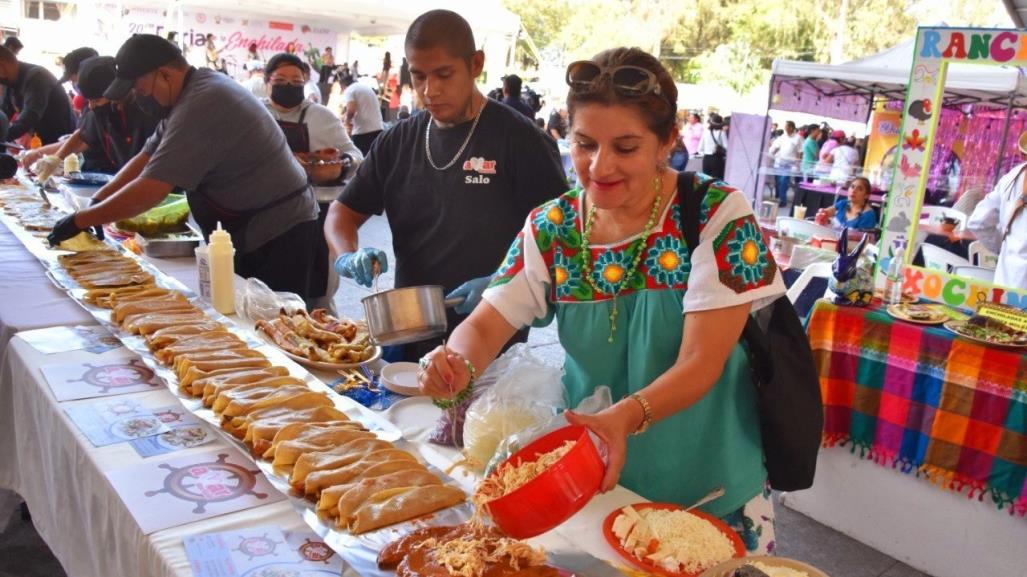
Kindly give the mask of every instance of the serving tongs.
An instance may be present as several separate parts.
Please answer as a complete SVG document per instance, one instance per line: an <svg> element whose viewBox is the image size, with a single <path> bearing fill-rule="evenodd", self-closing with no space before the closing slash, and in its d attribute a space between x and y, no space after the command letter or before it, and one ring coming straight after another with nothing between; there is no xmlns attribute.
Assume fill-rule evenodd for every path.
<svg viewBox="0 0 1027 577"><path fill-rule="evenodd" d="M43 182L38 182L37 184L39 193L44 203L47 208L53 208L45 192L45 186Z"/></svg>

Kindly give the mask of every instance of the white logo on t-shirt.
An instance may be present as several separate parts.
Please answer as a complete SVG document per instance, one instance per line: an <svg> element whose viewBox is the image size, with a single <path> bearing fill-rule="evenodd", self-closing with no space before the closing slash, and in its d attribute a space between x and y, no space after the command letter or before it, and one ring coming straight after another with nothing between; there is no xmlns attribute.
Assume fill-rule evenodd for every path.
<svg viewBox="0 0 1027 577"><path fill-rule="evenodd" d="M497 174L497 161L493 160L486 160L482 157L471 157L463 164L463 170L477 173L477 175L465 175L465 184L490 184L490 179L487 175L492 175Z"/></svg>

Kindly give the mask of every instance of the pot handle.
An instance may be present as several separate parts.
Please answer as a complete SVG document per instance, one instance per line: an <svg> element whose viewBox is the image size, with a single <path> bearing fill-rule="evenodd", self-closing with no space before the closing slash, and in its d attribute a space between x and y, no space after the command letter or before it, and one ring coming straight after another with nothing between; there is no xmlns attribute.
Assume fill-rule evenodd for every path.
<svg viewBox="0 0 1027 577"><path fill-rule="evenodd" d="M466 296L462 295L456 297L448 298L443 301L445 308L452 308L457 306L461 304L466 300Z"/></svg>

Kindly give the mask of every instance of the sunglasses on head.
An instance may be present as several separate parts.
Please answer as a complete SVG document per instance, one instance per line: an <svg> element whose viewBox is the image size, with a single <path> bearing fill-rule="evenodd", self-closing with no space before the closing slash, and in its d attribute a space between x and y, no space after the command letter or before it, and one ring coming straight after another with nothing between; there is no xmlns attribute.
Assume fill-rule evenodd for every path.
<svg viewBox="0 0 1027 577"><path fill-rule="evenodd" d="M566 72L566 82L573 91L588 93L598 91L604 77L608 79L615 91L626 96L640 96L648 94L661 95L661 88L658 79L654 73L642 67L630 65L624 65L609 67L602 67L591 61L576 61L569 65Z"/></svg>

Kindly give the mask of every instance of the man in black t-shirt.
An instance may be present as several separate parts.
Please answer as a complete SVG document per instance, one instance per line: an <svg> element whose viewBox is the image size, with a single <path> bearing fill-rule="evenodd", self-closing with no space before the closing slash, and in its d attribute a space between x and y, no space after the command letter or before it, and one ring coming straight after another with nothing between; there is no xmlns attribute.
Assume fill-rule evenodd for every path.
<svg viewBox="0 0 1027 577"><path fill-rule="evenodd" d="M374 260L387 270L385 252L371 247L358 248L358 229L371 215L387 212L397 261L396 286L441 285L452 296L465 296L465 302L447 315L450 331L473 309L531 209L567 190L557 148L524 116L483 96L474 85L484 65L484 54L476 49L468 22L453 12L433 9L416 19L406 34L405 47L414 87L428 114L414 115L380 135L355 175L331 207L324 230L339 274L370 287ZM439 344L437 340L406 345L400 357L415 360Z"/></svg>
<svg viewBox="0 0 1027 577"><path fill-rule="evenodd" d="M107 56L95 56L76 64L75 81L78 91L88 101L88 106L84 111L79 128L68 139L31 151L22 160L28 167L41 158L60 167L64 158L71 154L82 153L85 159L81 170L89 172L116 173L141 151L146 141L155 130L158 123L157 118L144 112L136 103L134 94L130 93L122 101L112 101L104 97L104 93L115 79L116 73L115 58Z"/></svg>
<svg viewBox="0 0 1027 577"><path fill-rule="evenodd" d="M45 145L56 142L58 138L75 130L75 117L67 94L53 75L43 67L19 61L14 53L0 45L0 84L5 85L6 99L12 109L4 112L17 111L17 117L10 125L7 138L13 141L28 133L36 133Z"/></svg>

